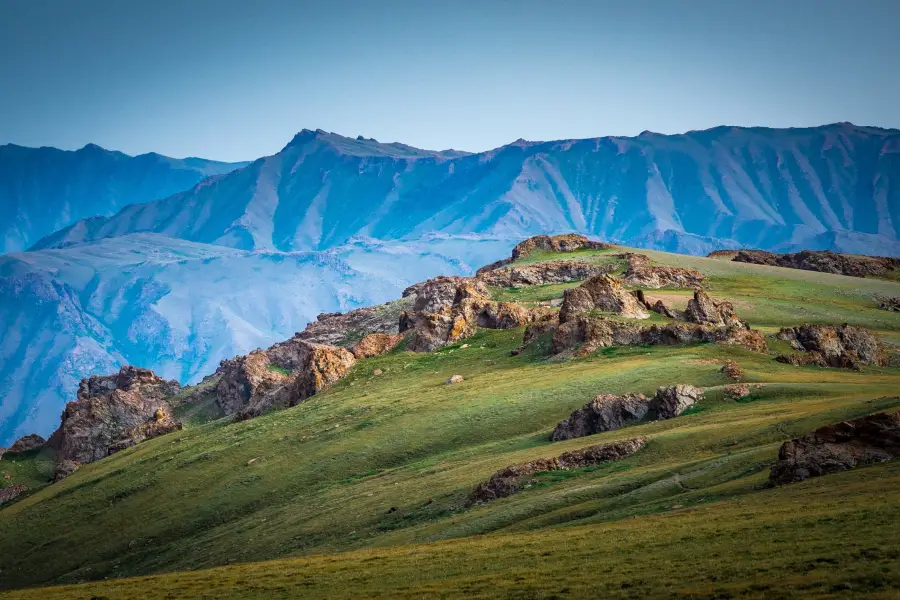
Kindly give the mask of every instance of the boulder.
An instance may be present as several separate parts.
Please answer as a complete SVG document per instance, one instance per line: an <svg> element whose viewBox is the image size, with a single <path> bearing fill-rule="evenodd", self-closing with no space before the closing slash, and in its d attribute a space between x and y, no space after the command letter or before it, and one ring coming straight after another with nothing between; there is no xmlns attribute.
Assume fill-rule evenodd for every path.
<svg viewBox="0 0 900 600"><path fill-rule="evenodd" d="M62 460L56 463L53 480L55 482L61 481L76 471L80 466L80 464L71 460Z"/></svg>
<svg viewBox="0 0 900 600"><path fill-rule="evenodd" d="M446 384L449 385L454 384L461 383L464 381L464 377L460 375L452 375L451 377L447 379Z"/></svg>
<svg viewBox="0 0 900 600"><path fill-rule="evenodd" d="M11 447L6 451L10 453L20 453L29 451L43 447L46 443L45 439L39 435L35 434L29 434L15 441Z"/></svg>
<svg viewBox="0 0 900 600"><path fill-rule="evenodd" d="M733 305L728 301L715 302L700 288L694 290L694 296L688 303L685 313L685 320L689 322L718 326L741 325L741 321L734 312Z"/></svg>
<svg viewBox="0 0 900 600"><path fill-rule="evenodd" d="M526 486L525 478L539 472L574 469L623 459L637 452L646 445L648 439L641 437L618 442L592 446L563 454L558 457L546 459L537 459L526 463L510 466L494 473L488 481L479 484L469 496L465 506L471 506L488 502L514 494Z"/></svg>
<svg viewBox="0 0 900 600"><path fill-rule="evenodd" d="M573 288L565 291L559 317L561 322L565 322L575 316L598 310L618 314L627 317L639 319L649 318L649 313L639 302L636 297L624 289L620 280L605 274L602 274L589 279L577 288Z"/></svg>
<svg viewBox="0 0 900 600"><path fill-rule="evenodd" d="M790 342L794 349L809 354L780 356L776 360L791 364L811 364L841 368L859 369L861 365L883 366L887 364L887 355L884 346L880 340L866 328L844 324L839 326L806 324L798 327L781 329L778 335L779 339Z"/></svg>
<svg viewBox="0 0 900 600"><path fill-rule="evenodd" d="M383 355L391 351L402 341L404 336L400 334L374 333L370 333L364 337L350 349L352 353L357 360Z"/></svg>
<svg viewBox="0 0 900 600"><path fill-rule="evenodd" d="M732 360L728 359L719 371L724 374L729 378L735 381L740 381L744 376L744 372L738 364Z"/></svg>
<svg viewBox="0 0 900 600"><path fill-rule="evenodd" d="M582 408L575 411L570 416L559 423L551 435L551 441L558 441L582 437L606 431L618 429L628 424L640 421L646 416L649 409L649 401L643 394L627 394L620 396L609 394L599 394Z"/></svg>
<svg viewBox="0 0 900 600"><path fill-rule="evenodd" d="M217 403L225 415L236 414L246 406L251 400L258 401L263 397L273 394L286 393L285 387L291 380L290 369L278 365L271 362L266 352L258 349L247 355L221 361L216 373L220 376L216 388Z"/></svg>
<svg viewBox="0 0 900 600"><path fill-rule="evenodd" d="M27 491L27 487L21 484L15 484L0 488L0 505L13 500L19 497Z"/></svg>
<svg viewBox="0 0 900 600"><path fill-rule="evenodd" d="M900 312L900 297L882 297L878 299L879 303L879 309L886 310L892 312Z"/></svg>
<svg viewBox="0 0 900 600"><path fill-rule="evenodd" d="M671 387L659 387L654 397L650 402L649 409L650 415L658 419L670 419L680 415L703 398L703 391L693 386L684 384L679 384Z"/></svg>
<svg viewBox="0 0 900 600"><path fill-rule="evenodd" d="M625 282L632 285L656 289L666 287L697 288L703 284L705 277L696 270L677 267L659 266L654 266L646 255L633 253L625 253L616 256L628 260L628 266L622 276Z"/></svg>
<svg viewBox="0 0 900 600"><path fill-rule="evenodd" d="M886 461L900 457L900 412L878 413L820 428L804 436L784 443L779 450L778 459L770 474L770 484L784 484L803 481L809 478L851 469L859 466Z"/></svg>
<svg viewBox="0 0 900 600"><path fill-rule="evenodd" d="M733 400L739 400L750 395L750 386L744 382L740 384L729 384L724 387L725 396Z"/></svg>

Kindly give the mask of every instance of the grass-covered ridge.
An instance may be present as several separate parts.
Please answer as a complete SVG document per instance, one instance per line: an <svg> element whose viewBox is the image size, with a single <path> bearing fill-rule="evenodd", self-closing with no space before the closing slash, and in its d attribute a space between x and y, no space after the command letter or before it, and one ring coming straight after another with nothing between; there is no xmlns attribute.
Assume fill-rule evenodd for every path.
<svg viewBox="0 0 900 600"><path fill-rule="evenodd" d="M899 407L900 367L865 368L860 372L784 365L763 354L715 345L608 348L586 358L562 362L545 358L538 344L510 357L523 336L521 330L481 331L473 338L427 355L396 351L357 363L347 378L295 408L238 423L217 419L201 401L184 431L151 440L99 462L0 511L0 584L5 588L151 574L290 557L328 555L266 565L247 565L147 582L145 597L198 594L216 577L238 587L235 597L363 596L382 589L397 597L470 590L470 596L528 585L536 597L597 592L645 597L679 591L709 598L722 590L737 595L792 585L814 597L844 583L867 594L897 588L896 540L882 531L897 523L898 465L888 464L774 490L760 490L781 442L830 422ZM661 264L696 268L705 274L711 296L733 300L738 314L766 332L805 322L854 323L872 328L889 343L900 343L900 314L879 310L873 295L900 295L900 284L640 250ZM702 405L681 417L559 443L547 441L555 424L598 393L645 392L678 382L709 388ZM644 451L613 465L539 477L541 483L510 497L466 510L462 505L473 486L504 466L639 434L651 439ZM753 392L739 403L725 398L721 388L730 381L718 371L726 358L743 367ZM536 301L560 297L566 285L494 291L505 299ZM124 584L110 583L80 591L60 589L58 597L127 597ZM648 290L647 295L687 301L689 290ZM617 251L575 252L581 260L609 260ZM590 578L586 563L602 555L603 577ZM444 385L454 373L465 376L463 384ZM721 571L719 582L697 576ZM792 556L779 562L777 555L787 548Z"/></svg>

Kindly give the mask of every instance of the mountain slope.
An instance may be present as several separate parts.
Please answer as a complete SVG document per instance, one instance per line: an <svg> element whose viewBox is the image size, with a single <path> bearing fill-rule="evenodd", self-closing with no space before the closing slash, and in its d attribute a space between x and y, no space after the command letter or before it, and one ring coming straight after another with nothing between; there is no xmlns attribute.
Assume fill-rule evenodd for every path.
<svg viewBox="0 0 900 600"><path fill-rule="evenodd" d="M30 148L10 144L0 146L0 253L25 250L42 237L82 219L98 215L111 215L127 204L163 198L191 187L207 176L224 174L247 163L224 163L197 158L175 159L152 153L132 157L119 152L109 151L92 144L75 151L65 151L50 147Z"/></svg>
<svg viewBox="0 0 900 600"><path fill-rule="evenodd" d="M506 254L515 242L499 238L433 236L416 242L386 243L360 239L328 252L251 252L175 239L156 234L134 234L66 248L0 255L0 322L10 325L0 341L0 445L6 445L18 436L34 432L46 435L55 428L65 402L74 400L79 380L92 374L114 372L121 364L137 364L187 384L215 370L219 361L289 337L319 314L380 303L397 297L406 286L439 273L470 274L474 268Z"/></svg>
<svg viewBox="0 0 900 600"><path fill-rule="evenodd" d="M789 251L810 245L848 252L865 245L870 253L900 254L900 131L838 124L808 129L778 129L723 127L677 135L643 134L633 138L614 137L550 142L519 141L492 151L471 155L431 152L367 140L353 140L321 131L301 131L281 152L171 198L127 207L112 217L82 222L40 241L38 248L141 231L153 231L184 239L245 249L301 250L334 248L357 234L396 240L432 231L525 237L537 233L576 231L615 241L703 252L734 245Z"/></svg>

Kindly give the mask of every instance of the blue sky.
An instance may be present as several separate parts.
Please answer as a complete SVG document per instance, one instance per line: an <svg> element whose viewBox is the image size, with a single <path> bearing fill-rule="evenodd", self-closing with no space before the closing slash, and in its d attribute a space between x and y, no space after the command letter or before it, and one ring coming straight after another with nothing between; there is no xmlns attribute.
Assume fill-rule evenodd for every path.
<svg viewBox="0 0 900 600"><path fill-rule="evenodd" d="M77 148L91 142L132 154L153 151L174 156L201 156L225 160L250 159L278 151L301 128L316 128L436 149L486 150L522 138L536 140L637 134L644 130L672 133L721 125L807 126L839 121L900 128L900 34L900 2L892 0L684 1L422 1L128 0L0 0L0 143Z"/></svg>

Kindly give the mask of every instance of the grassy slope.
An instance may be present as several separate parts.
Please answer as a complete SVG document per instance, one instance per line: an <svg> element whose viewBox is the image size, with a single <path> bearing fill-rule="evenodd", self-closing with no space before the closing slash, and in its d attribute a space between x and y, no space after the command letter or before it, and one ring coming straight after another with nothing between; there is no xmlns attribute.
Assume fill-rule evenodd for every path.
<svg viewBox="0 0 900 600"><path fill-rule="evenodd" d="M783 537L792 514L813 524L793 532L797 556L839 539L861 545L877 525L897 524L896 513L865 508L882 493L877 482L900 476L895 466L877 467L780 490L758 491L781 441L826 423L900 405L898 398L876 400L900 390L900 368L866 369L862 373L783 366L768 356L713 345L608 349L593 357L564 363L544 360L535 349L513 358L507 354L521 340L521 330L480 332L465 349L450 347L426 356L401 352L360 362L348 378L299 407L241 423L214 421L159 438L86 467L62 483L45 488L0 512L0 586L9 587L200 568L239 562L427 542L490 533L517 532L521 537L488 536L436 547L456 558L422 564L407 557L436 552L432 546L364 554L393 568L379 567L373 587L407 584L424 592L460 577L472 585L509 585L517 571L503 572L517 555L507 547L552 547L577 538L585 553L602 553L611 573L639 573L645 589L688 584L690 578L652 567L652 559L641 554L679 538L684 543L663 553L675 556L696 554L711 565L724 557L696 529L692 514L726 525L734 506L754 505L758 515L768 515L767 506L784 498L778 523L748 521L738 528L760 540ZM874 309L873 293L899 295L899 284L649 252L657 262L697 268L708 275L712 295L733 298L740 315L767 329L808 321L860 323L880 331L888 341L900 341L900 315ZM658 385L680 383L720 387L726 382L714 360L734 359L748 372L747 380L764 384L745 402L725 401L717 387L692 415L556 444L546 441L554 424L599 392L651 391ZM469 490L495 470L515 462L639 434L649 435L652 441L642 453L610 467L542 478L541 483L513 497L470 510L460 508ZM276 582L289 572L308 573L315 591L322 563L341 571L353 591L355 554L236 569L228 576L256 581L265 572ZM575 591L587 584L584 556L530 557ZM733 585L748 578L749 557L768 554L762 540L726 570ZM836 577L875 576L877 569L842 554ZM558 296L565 285L497 293L532 300ZM492 555L483 578L473 574L466 553ZM850 507L831 502L826 493L854 495L872 485L870 492ZM773 584L790 575L784 568L752 577ZM207 574L165 578L201 587ZM835 510L854 510L854 529L834 517ZM653 517L675 505L698 507L673 516ZM661 517L671 538L652 539ZM467 380L449 387L442 382L457 372ZM596 260L609 260L609 252L583 254ZM418 574L406 581L401 574L411 569Z"/></svg>

